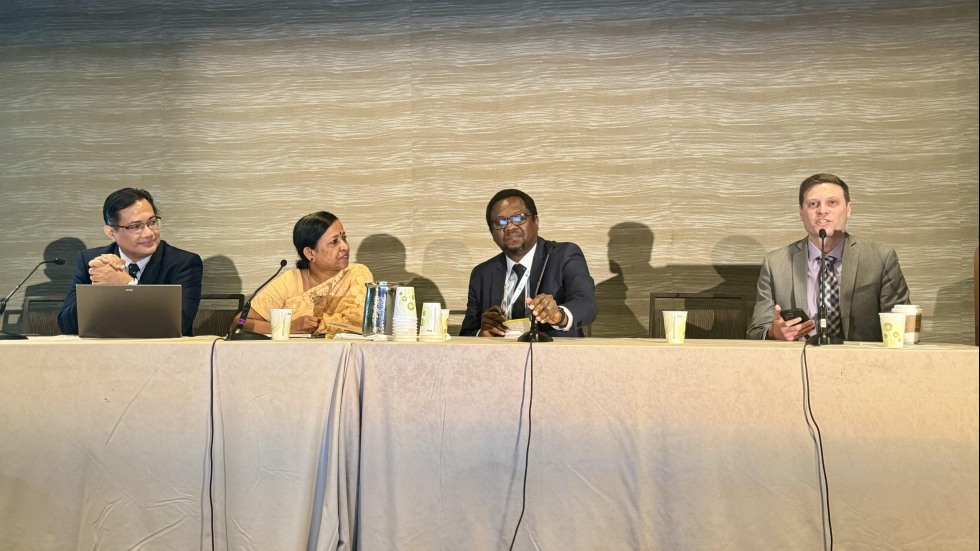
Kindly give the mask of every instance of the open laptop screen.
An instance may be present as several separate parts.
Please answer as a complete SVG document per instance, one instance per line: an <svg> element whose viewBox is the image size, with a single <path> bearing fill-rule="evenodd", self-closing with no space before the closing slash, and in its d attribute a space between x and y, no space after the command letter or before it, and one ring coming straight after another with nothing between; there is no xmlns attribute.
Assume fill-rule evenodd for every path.
<svg viewBox="0 0 980 551"><path fill-rule="evenodd" d="M95 338L181 338L181 323L182 289L180 285L99 285L77 284L76 290L79 336Z"/></svg>

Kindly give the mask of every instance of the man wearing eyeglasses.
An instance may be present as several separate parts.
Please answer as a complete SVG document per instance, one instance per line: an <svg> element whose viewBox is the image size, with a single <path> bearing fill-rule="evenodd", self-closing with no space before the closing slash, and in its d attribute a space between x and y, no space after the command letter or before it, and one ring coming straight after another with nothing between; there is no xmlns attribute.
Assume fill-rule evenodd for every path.
<svg viewBox="0 0 980 551"><path fill-rule="evenodd" d="M578 337L585 335L585 330L597 316L594 281L590 275L582 250L575 243L555 243L538 237L539 218L535 203L526 193L515 189L506 189L497 193L489 202L486 209L486 219L492 238L503 253L475 267L471 272L466 313L460 331L460 335L489 337L506 335L507 330L504 321L533 316L539 323L539 330L553 336Z"/></svg>
<svg viewBox="0 0 980 551"><path fill-rule="evenodd" d="M182 288L182 334L189 337L192 333L193 321L198 309L201 295L203 264L199 255L172 246L160 238L161 220L150 193L141 189L125 188L114 192L107 197L103 205L104 233L113 243L108 246L80 251L77 257L73 279L58 316L59 329L65 334L77 334L78 329L75 284L180 284Z"/></svg>

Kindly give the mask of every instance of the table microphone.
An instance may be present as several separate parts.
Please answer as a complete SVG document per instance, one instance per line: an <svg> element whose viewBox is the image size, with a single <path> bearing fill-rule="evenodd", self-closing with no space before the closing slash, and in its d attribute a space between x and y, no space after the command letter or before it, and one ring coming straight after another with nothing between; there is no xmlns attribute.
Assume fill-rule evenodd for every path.
<svg viewBox="0 0 980 551"><path fill-rule="evenodd" d="M538 323L536 318L532 313L530 320L530 329L526 332L518 337L518 342L553 342L553 338L548 334L538 331ZM557 242L548 242L549 248L542 265L542 268L537 282L534 297L539 294L544 275L548 262L553 251L558 248Z"/></svg>
<svg viewBox="0 0 980 551"><path fill-rule="evenodd" d="M236 325L235 329L225 336L225 340L269 340L272 338L263 334L245 330L244 327L246 320L251 308L251 302L260 290L261 290L274 279L275 279L287 264L287 260L282 259L278 269L272 276L256 289L245 304Z"/></svg>
<svg viewBox="0 0 980 551"><path fill-rule="evenodd" d="M2 321L2 313L6 310L9 300L36 271L41 265L52 263L57 265L61 265L65 264L65 260L61 258L57 258L49 260L41 260L34 268L0 303L0 321ZM27 337L18 334L8 333L0 331L0 340L22 339L26 339Z"/></svg>

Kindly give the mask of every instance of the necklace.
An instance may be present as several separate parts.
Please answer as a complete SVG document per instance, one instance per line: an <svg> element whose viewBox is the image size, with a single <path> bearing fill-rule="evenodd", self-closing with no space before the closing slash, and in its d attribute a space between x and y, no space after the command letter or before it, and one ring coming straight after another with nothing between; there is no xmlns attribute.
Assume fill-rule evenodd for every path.
<svg viewBox="0 0 980 551"><path fill-rule="evenodd" d="M314 283L313 273L307 268L303 273L305 281L304 291L308 290L319 285L323 281Z"/></svg>
<svg viewBox="0 0 980 551"><path fill-rule="evenodd" d="M315 287L320 285L334 277L338 272L329 273L321 279L315 279L313 274L311 270L305 268L304 272L304 283L306 286L304 290L308 290Z"/></svg>

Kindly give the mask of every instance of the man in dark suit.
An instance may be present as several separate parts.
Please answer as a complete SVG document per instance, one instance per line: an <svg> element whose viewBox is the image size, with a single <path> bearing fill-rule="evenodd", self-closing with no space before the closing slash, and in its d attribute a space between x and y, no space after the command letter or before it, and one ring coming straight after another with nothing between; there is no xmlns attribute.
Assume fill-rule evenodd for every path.
<svg viewBox="0 0 980 551"><path fill-rule="evenodd" d="M506 320L533 316L540 323L539 330L553 336L574 337L584 336L584 331L595 319L597 312L594 283L581 250L576 244L550 242L538 237L539 216L534 201L524 192L514 189L506 189L497 193L486 206L486 219L492 238L503 253L475 267L470 276L467 309L460 331L460 335L501 336L507 333Z"/></svg>
<svg viewBox="0 0 980 551"><path fill-rule="evenodd" d="M161 220L150 193L142 189L126 188L111 193L103 205L104 233L113 243L108 246L80 251L77 257L73 279L58 316L59 326L63 334L78 334L78 323L75 285L80 284L182 284L182 334L189 337L192 333L193 321L198 309L201 295L203 266L200 256L169 245L160 239Z"/></svg>
<svg viewBox="0 0 980 551"><path fill-rule="evenodd" d="M909 304L909 291L894 249L876 242L859 238L845 231L846 223L852 212L848 185L832 174L817 174L802 181L799 191L800 216L809 237L765 255L757 287L757 299L751 324L747 332L748 338L794 341L815 334L815 323L820 292L818 280L822 255L826 257L824 297L828 335L854 341L882 341L878 312L889 312L896 304ZM812 318L804 323L799 317L783 320L781 310L800 307ZM821 254L820 230L825 230L824 248Z"/></svg>

